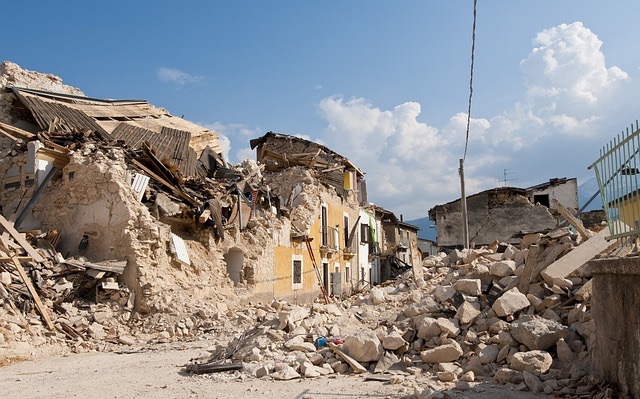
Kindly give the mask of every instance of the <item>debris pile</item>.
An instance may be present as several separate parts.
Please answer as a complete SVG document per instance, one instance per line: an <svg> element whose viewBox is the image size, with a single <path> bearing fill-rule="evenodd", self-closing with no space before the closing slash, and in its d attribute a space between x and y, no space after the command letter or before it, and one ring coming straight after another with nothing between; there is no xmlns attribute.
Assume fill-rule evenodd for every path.
<svg viewBox="0 0 640 399"><path fill-rule="evenodd" d="M438 254L425 259L423 265L425 281L414 282L411 272L406 272L394 281L340 302L303 307L278 301L244 310L241 318L255 320L256 324L225 345L222 341L210 357L192 365L244 365L244 371L255 377L280 380L317 377L334 373L366 373L367 377L405 385L420 398L430 397L436 391L447 389L468 389L488 381L507 385L514 389L561 395L586 395L596 382L589 380L589 350L594 326L590 316L591 280L583 268L578 268L568 276L551 284L544 281L539 272L575 249L577 236L564 227L545 234L531 235L522 241L529 247L518 248L497 242L489 247ZM532 270L527 281L523 276L527 269Z"/></svg>

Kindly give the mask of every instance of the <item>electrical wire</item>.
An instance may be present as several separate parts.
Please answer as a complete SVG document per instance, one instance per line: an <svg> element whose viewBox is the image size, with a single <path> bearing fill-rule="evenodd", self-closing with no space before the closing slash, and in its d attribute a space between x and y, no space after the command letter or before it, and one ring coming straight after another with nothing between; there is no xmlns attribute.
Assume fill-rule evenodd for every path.
<svg viewBox="0 0 640 399"><path fill-rule="evenodd" d="M473 21L472 36L471 59L470 76L469 91L468 110L466 131L466 135L464 153L463 160L467 159L466 158L468 146L470 125L472 99L473 91L473 83L474 61L476 31L477 2L477 0L474 0L473 5Z"/></svg>

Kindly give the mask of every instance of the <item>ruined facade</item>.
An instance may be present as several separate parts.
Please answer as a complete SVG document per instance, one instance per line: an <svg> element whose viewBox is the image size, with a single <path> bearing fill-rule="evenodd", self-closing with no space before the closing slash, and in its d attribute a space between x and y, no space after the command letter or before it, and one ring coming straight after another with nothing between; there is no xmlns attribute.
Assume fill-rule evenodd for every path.
<svg viewBox="0 0 640 399"><path fill-rule="evenodd" d="M364 174L345 158L323 146L300 138L270 132L259 138L251 141L252 147L256 149L258 163L265 166L265 179L279 212L288 216L291 226L288 236L276 243L274 278L277 283L274 288L275 297L313 298L318 296L318 284L327 295L344 295L354 289L353 283L360 281L358 262L359 231L357 227L360 205L365 199L365 187Z"/></svg>
<svg viewBox="0 0 640 399"><path fill-rule="evenodd" d="M542 231L556 227L556 221L545 206L531 203L526 196L527 190L507 187L488 190L467 197L467 208L469 232L469 240L478 246L487 245L496 240L511 243L518 243L520 239L515 237L520 231ZM438 205L429 210L429 218L437 223L437 244L441 247L457 247L462 245L462 219L461 202L459 199L443 205Z"/></svg>

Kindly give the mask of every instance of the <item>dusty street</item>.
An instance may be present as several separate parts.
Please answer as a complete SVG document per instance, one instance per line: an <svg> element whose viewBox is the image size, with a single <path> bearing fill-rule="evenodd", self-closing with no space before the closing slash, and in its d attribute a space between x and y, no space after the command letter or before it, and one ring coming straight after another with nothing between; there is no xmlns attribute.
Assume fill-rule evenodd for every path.
<svg viewBox="0 0 640 399"><path fill-rule="evenodd" d="M148 351L133 353L112 353L96 352L63 356L56 356L11 364L0 368L0 390L3 398L40 399L84 398L88 397L97 398L242 398L303 399L320 398L324 399L339 398L413 398L412 382L406 381L402 384L391 384L378 381L366 381L363 376L350 375L286 381L275 381L268 379L256 379L243 373L222 373L203 375L191 375L181 371L181 367L204 353L206 344L200 342L182 346L158 347ZM443 391L452 398L514 398L525 399L547 397L541 394L513 391L506 387L481 384L472 389ZM418 381L419 386L426 386L426 381Z"/></svg>

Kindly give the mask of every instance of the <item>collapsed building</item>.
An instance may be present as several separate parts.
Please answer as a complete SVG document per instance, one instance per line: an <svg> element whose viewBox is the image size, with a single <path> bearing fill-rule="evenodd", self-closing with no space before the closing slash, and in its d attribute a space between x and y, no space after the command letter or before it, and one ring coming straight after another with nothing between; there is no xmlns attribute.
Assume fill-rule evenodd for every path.
<svg viewBox="0 0 640 399"><path fill-rule="evenodd" d="M559 225L543 204L547 194L550 205L556 207L554 186L536 188L537 198L521 191L481 196L480 208L488 212L486 205L521 205L554 220L545 231L519 229L518 243L510 242L512 234L477 240L477 248L432 254L420 262L414 238L417 229L389 211L367 202L364 174L346 158L321 145L295 137L270 132L251 142L259 160L229 167L221 157L216 134L141 101L92 100L52 76L25 71L5 62L0 77L0 173L3 189L0 195L0 346L4 348L26 343L28 354L35 347L62 343L77 352L129 345L140 350L146 344L200 336L217 341L219 352L186 370L194 372L221 367L264 379L312 378L333 373L361 373L412 389L416 398L438 397L445 390L467 390L492 381L515 389L581 397L599 389L598 399L612 397L613 388L590 380L589 361L593 347L600 356L599 369L608 370L607 337L597 331L594 319L607 313L602 300L592 315L592 276L586 262L611 248L604 230L585 230L579 221L566 217L577 233ZM629 364L638 352L629 348ZM320 296L323 303L304 303Z"/></svg>
<svg viewBox="0 0 640 399"><path fill-rule="evenodd" d="M469 232L469 241L479 246L488 245L495 239L517 245L521 236L520 232L548 231L555 227L560 216L556 209L559 206L576 211L578 207L577 179L555 178L547 182L524 189L512 187L500 187L483 191L467 197L467 209ZM430 219L436 223L438 246L446 248L460 248L462 244L462 221L461 200L457 199L448 203L431 208L428 213Z"/></svg>
<svg viewBox="0 0 640 399"><path fill-rule="evenodd" d="M251 143L257 150L258 163L249 160L232 167L223 160L217 134L140 100L105 100L87 97L78 89L64 85L58 77L23 70L9 61L2 64L0 103L0 172L3 188L0 197L3 238L0 255L4 286L8 287L5 298L25 309L33 308L33 302L42 298L41 315L55 314L47 328L63 329L68 338L86 337L89 322L76 320L77 307L93 303L92 314L106 309L121 319L122 335L112 328L108 334L123 336L131 319L141 320L145 330L161 333L164 338L190 334L191 326L212 314L220 315L238 303L284 299L299 303L325 296L344 296L381 282L379 245L384 239L380 218L367 206L364 174L347 159L325 147L305 140L270 132ZM33 291L23 285L27 279L34 282Z"/></svg>

